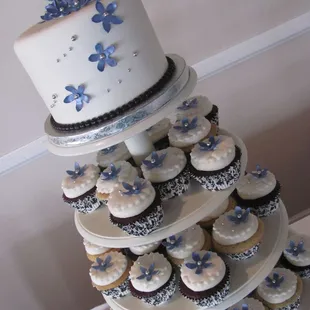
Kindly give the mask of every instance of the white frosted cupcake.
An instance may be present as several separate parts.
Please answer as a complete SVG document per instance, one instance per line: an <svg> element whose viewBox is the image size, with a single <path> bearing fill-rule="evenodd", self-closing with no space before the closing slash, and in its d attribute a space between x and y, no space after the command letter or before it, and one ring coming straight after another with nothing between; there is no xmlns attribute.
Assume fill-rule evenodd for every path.
<svg viewBox="0 0 310 310"><path fill-rule="evenodd" d="M253 298L245 298L243 299L228 309L229 310L266 310L266 309L262 303L258 300Z"/></svg>
<svg viewBox="0 0 310 310"><path fill-rule="evenodd" d="M97 166L91 164L82 166L82 167L77 163L75 163L74 170L67 170L68 176L65 177L62 182L63 200L79 212L84 214L92 212L101 206L101 201L97 199L96 194L96 183L99 176L100 170Z"/></svg>
<svg viewBox="0 0 310 310"><path fill-rule="evenodd" d="M110 213L110 219L113 225L117 226L129 234L137 236L144 236L149 234L158 228L162 222L164 216L160 198L149 181L137 177L134 182L129 183L123 182L121 186L120 183L115 190L109 195L108 206Z"/></svg>
<svg viewBox="0 0 310 310"><path fill-rule="evenodd" d="M187 257L191 256L192 252L203 250L209 250L211 247L211 236L198 225L195 225L175 235L171 236L164 241L163 240L163 244L166 248L167 254L169 259L176 265L181 265Z"/></svg>
<svg viewBox="0 0 310 310"><path fill-rule="evenodd" d="M257 253L264 234L264 226L262 221L254 215L250 213L250 209L244 210L237 206L236 208L220 216L214 223L212 233L212 239L213 247L217 252L225 254L230 258L236 260L242 260L250 258Z"/></svg>
<svg viewBox="0 0 310 310"><path fill-rule="evenodd" d="M215 137L211 136L211 137L195 145L190 155L191 157L191 163L189 166L191 177L200 183L203 188L213 191L218 191L226 189L235 184L239 180L241 172L241 151L232 138L228 136L221 135Z"/></svg>
<svg viewBox="0 0 310 310"><path fill-rule="evenodd" d="M95 262L98 257L102 256L102 255L111 251L118 251L118 249L114 249L97 245L88 241L84 239L83 242L87 256L90 261Z"/></svg>
<svg viewBox="0 0 310 310"><path fill-rule="evenodd" d="M189 188L190 178L187 166L187 160L185 155L183 151L177 148L173 147L169 147L169 148L154 152L143 160L141 168L144 178L150 181L155 188L159 192L161 200L166 200L174 197L179 196L186 192Z"/></svg>
<svg viewBox="0 0 310 310"><path fill-rule="evenodd" d="M171 124L169 119L165 118L164 119L154 125L148 129L147 128L147 132L156 150L160 150L169 147L169 144L168 133L171 127Z"/></svg>
<svg viewBox="0 0 310 310"><path fill-rule="evenodd" d="M227 267L223 261L215 252L199 251L192 253L192 255L185 260L181 267L181 277L179 287L181 294L186 298L190 300L200 307L204 307L208 308L213 307L221 303L228 294L230 286L230 274L228 266Z"/></svg>
<svg viewBox="0 0 310 310"><path fill-rule="evenodd" d="M156 253L150 253L139 257L137 261L132 265L130 272L130 291L133 296L152 306L158 306L168 301L173 295L176 289L176 275L170 263L162 254Z"/></svg>
<svg viewBox="0 0 310 310"><path fill-rule="evenodd" d="M275 268L269 275L258 287L256 291L256 295L258 299L262 301L265 306L269 309L280 310L294 310L299 308L300 302L300 298L302 291L302 280L295 274L291 271L287 269L281 268Z"/></svg>
<svg viewBox="0 0 310 310"><path fill-rule="evenodd" d="M260 217L265 217L270 215L274 213L277 209L279 205L280 193L281 188L280 184L276 179L275 175L266 169L262 169L260 165L256 165L256 170L249 173L242 177L241 178L236 187L236 190L234 194L234 197L238 205L246 208L250 207L253 213Z"/></svg>
<svg viewBox="0 0 310 310"><path fill-rule="evenodd" d="M92 264L89 272L90 276L92 282L94 287L98 289L103 295L111 298L116 299L126 296L130 292L129 287L129 271L131 267L132 263L126 256L119 252L112 251L101 256L97 258L95 262Z"/></svg>

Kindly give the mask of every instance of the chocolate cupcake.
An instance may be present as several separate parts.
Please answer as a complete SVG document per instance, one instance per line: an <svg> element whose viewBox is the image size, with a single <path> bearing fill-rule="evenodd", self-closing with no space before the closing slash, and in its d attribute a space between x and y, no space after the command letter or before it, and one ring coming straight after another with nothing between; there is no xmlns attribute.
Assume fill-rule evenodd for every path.
<svg viewBox="0 0 310 310"><path fill-rule="evenodd" d="M100 170L98 167L91 164L82 167L76 162L73 171L69 170L67 172L68 176L63 179L62 184L63 196L63 200L79 212L84 214L92 212L98 208L102 205L101 201L96 197L96 183L99 176Z"/></svg>
<svg viewBox="0 0 310 310"><path fill-rule="evenodd" d="M176 275L171 265L163 255L158 253L150 253L139 257L137 261L132 265L130 272L130 285L129 285L131 293L134 297L138 298L149 305L156 306L160 305L166 302L174 295L176 288Z"/></svg>
<svg viewBox="0 0 310 310"><path fill-rule="evenodd" d="M176 196L180 196L188 190L190 181L190 178L187 165L187 160L185 155L183 151L177 148L169 147L169 148L155 152L154 152L143 161L141 168L145 179L149 180L157 191L158 191L162 200L167 200Z"/></svg>
<svg viewBox="0 0 310 310"><path fill-rule="evenodd" d="M266 310L265 306L258 300L253 298L245 298L243 299L228 309L229 310Z"/></svg>
<svg viewBox="0 0 310 310"><path fill-rule="evenodd" d="M148 235L159 227L163 220L164 215L159 194L155 190L149 181L137 177L134 182L129 183L123 182L122 185L118 185L116 189L111 193L108 202L108 206L110 213L110 219L113 225L117 226L129 234L129 235L142 236Z"/></svg>
<svg viewBox="0 0 310 310"><path fill-rule="evenodd" d="M148 129L147 128L147 132L156 150L160 150L169 147L169 144L168 133L171 127L171 124L169 119L165 118L164 119L154 125Z"/></svg>
<svg viewBox="0 0 310 310"><path fill-rule="evenodd" d="M191 157L191 163L189 166L191 177L200 183L202 187L208 190L215 191L225 190L236 183L239 179L241 172L241 151L232 138L228 136L221 135L215 137L211 136L211 137L195 145L190 155Z"/></svg>
<svg viewBox="0 0 310 310"><path fill-rule="evenodd" d="M222 302L229 292L230 284L230 272L228 266L226 266L223 260L214 252L200 251L192 253L192 255L185 260L181 267L181 277L179 285L179 289L182 295L193 302L198 306L207 308L214 307Z"/></svg>
<svg viewBox="0 0 310 310"><path fill-rule="evenodd" d="M119 249L114 249L101 246L94 244L84 239L83 242L87 256L88 259L93 262L96 262L96 259L101 256L109 252L114 251L119 251Z"/></svg>
<svg viewBox="0 0 310 310"><path fill-rule="evenodd" d="M242 177L241 178L237 185L234 193L234 197L238 205L245 208L251 208L253 213L260 217L265 217L269 216L275 212L279 208L280 191L281 187L279 181L277 181L273 173L272 173L266 169L262 169L260 165L256 165L256 170L249 173Z"/></svg>

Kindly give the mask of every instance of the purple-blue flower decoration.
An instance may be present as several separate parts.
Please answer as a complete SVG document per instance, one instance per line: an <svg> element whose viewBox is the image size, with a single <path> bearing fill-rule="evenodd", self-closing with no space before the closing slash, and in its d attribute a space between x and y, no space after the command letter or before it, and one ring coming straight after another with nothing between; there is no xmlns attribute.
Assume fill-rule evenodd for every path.
<svg viewBox="0 0 310 310"><path fill-rule="evenodd" d="M268 169L264 168L263 170L259 164L257 164L256 167L256 171L251 172L252 175L257 178L263 178L267 176Z"/></svg>
<svg viewBox="0 0 310 310"><path fill-rule="evenodd" d="M176 109L180 110L184 110L182 111L188 110L194 108L196 108L198 104L198 102L197 98L192 98L194 99L187 100L182 103L182 106L180 106Z"/></svg>
<svg viewBox="0 0 310 310"><path fill-rule="evenodd" d="M81 111L84 105L84 102L88 103L90 102L90 98L88 95L84 94L85 89L84 85L79 85L77 89L76 89L72 86L66 86L65 89L70 92L72 93L66 97L65 96L64 103L68 104L74 101L76 102L76 108L77 112Z"/></svg>
<svg viewBox="0 0 310 310"><path fill-rule="evenodd" d="M195 252L192 253L192 258L194 261L194 263L187 263L184 265L188 268L193 270L196 269L195 274L199 275L200 274L204 271L202 270L208 268L213 265L212 264L207 262L210 258L211 256L210 252L208 252L201 258L199 254Z"/></svg>
<svg viewBox="0 0 310 310"><path fill-rule="evenodd" d="M180 123L181 121L181 125L178 125L174 126L175 129L182 132L182 133L186 133L191 130L196 128L197 126L198 117L194 117L190 122L189 119L185 117L180 121L181 120L177 121Z"/></svg>
<svg viewBox="0 0 310 310"><path fill-rule="evenodd" d="M280 287L284 280L284 277L279 275L278 273L273 273L273 276L271 277L266 277L265 282L266 280L266 284L269 288L273 288L275 289Z"/></svg>
<svg viewBox="0 0 310 310"><path fill-rule="evenodd" d="M163 241L162 244L169 250L174 250L172 249L177 248L181 245L182 241L182 236L179 236L176 240L176 236L173 235L166 239L166 241Z"/></svg>
<svg viewBox="0 0 310 310"><path fill-rule="evenodd" d="M158 274L160 272L157 270L155 270L155 265L153 262L148 269L144 267L140 266L141 275L137 277L138 280L142 280L146 279L147 281L151 281L153 276Z"/></svg>
<svg viewBox="0 0 310 310"><path fill-rule="evenodd" d="M118 66L117 65L117 61L113 58L111 58L111 56L115 51L115 46L112 45L104 49L102 44L98 43L97 45L96 43L95 49L97 53L95 54L91 54L88 59L91 62L98 62L97 67L97 69L101 72L103 72L105 68L106 64L112 67Z"/></svg>
<svg viewBox="0 0 310 310"><path fill-rule="evenodd" d="M102 172L100 176L102 180L106 180L106 181L115 179L118 175L121 170L121 167L117 169L116 168L114 164L112 162L110 165L110 171L108 172Z"/></svg>
<svg viewBox="0 0 310 310"><path fill-rule="evenodd" d="M145 166L146 166L148 170L152 170L150 169L161 167L164 160L167 154L168 153L164 153L161 155L159 156L154 150L151 155L151 160L144 160L142 161Z"/></svg>
<svg viewBox="0 0 310 310"><path fill-rule="evenodd" d="M100 259L102 258L96 258L96 263L99 265L94 265L90 268L103 272L104 272L109 268L113 266L113 263L111 261L112 259L110 255L109 255L105 258L105 260Z"/></svg>
<svg viewBox="0 0 310 310"><path fill-rule="evenodd" d="M81 8L85 6L89 3L93 1L94 0L67 0L67 1L69 4L70 9L72 12L80 10Z"/></svg>
<svg viewBox="0 0 310 310"><path fill-rule="evenodd" d="M101 150L101 152L105 155L113 153L117 148L117 145L116 145L109 147Z"/></svg>
<svg viewBox="0 0 310 310"><path fill-rule="evenodd" d="M123 192L121 191L122 194L125 195L129 196L136 195L140 194L142 190L146 187L146 182L142 181L144 180L142 178L141 180L137 177L135 180L133 185L129 184L125 182L122 182L123 187L127 190L127 192Z"/></svg>
<svg viewBox="0 0 310 310"><path fill-rule="evenodd" d="M241 310L249 310L248 305L246 304L242 304L242 306ZM235 308L232 310L239 310L239 308Z"/></svg>
<svg viewBox="0 0 310 310"><path fill-rule="evenodd" d="M300 254L305 252L306 250L304 248L304 243L302 239L298 244L295 244L295 242L291 240L289 244L289 248L286 249L286 252L296 257Z"/></svg>
<svg viewBox="0 0 310 310"><path fill-rule="evenodd" d="M221 141L220 138L215 139L215 137L211 135L207 141L208 142L200 142L198 143L201 151L214 151Z"/></svg>
<svg viewBox="0 0 310 310"><path fill-rule="evenodd" d="M110 32L111 28L111 24L121 24L124 22L123 21L120 17L113 15L117 8L118 7L116 1L109 3L105 9L104 5L99 1L97 1L96 4L96 8L99 14L95 14L92 18L93 23L102 23L104 30L108 33Z"/></svg>
<svg viewBox="0 0 310 310"><path fill-rule="evenodd" d="M84 175L86 168L87 170L87 165L85 165L82 167L78 164L80 163L75 162L74 169L73 171L69 170L66 171L66 172L71 178L71 179L75 180L80 177Z"/></svg>
<svg viewBox="0 0 310 310"><path fill-rule="evenodd" d="M233 223L238 225L242 223L246 223L248 219L248 217L250 213L250 208L244 210L238 206L236 206L234 210L234 215L228 215L227 218Z"/></svg>

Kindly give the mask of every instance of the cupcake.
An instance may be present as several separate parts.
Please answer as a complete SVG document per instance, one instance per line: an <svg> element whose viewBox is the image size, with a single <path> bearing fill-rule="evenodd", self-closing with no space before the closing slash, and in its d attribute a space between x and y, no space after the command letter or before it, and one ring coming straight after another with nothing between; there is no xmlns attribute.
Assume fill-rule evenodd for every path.
<svg viewBox="0 0 310 310"><path fill-rule="evenodd" d="M289 269L297 274L303 279L310 278L310 237L305 235L298 235L292 232L289 235L286 246L280 261L281 265L286 268Z"/></svg>
<svg viewBox="0 0 310 310"><path fill-rule="evenodd" d="M144 178L150 181L154 187L159 193L162 200L167 200L176 196L180 196L188 190L190 181L190 178L187 165L187 160L185 155L183 151L177 148L173 147L169 147L169 148L155 152L150 155L144 160L143 160L141 168Z"/></svg>
<svg viewBox="0 0 310 310"><path fill-rule="evenodd" d="M262 303L258 300L253 298L245 298L243 299L228 309L229 310L266 310L266 309Z"/></svg>
<svg viewBox="0 0 310 310"><path fill-rule="evenodd" d="M185 260L181 267L181 277L179 285L179 289L182 295L193 302L200 307L208 307L206 308L214 307L222 302L223 300L228 294L230 286L230 272L228 267L220 257L215 252L199 251L192 253L192 255Z"/></svg>
<svg viewBox="0 0 310 310"><path fill-rule="evenodd" d="M110 213L110 219L112 224L117 226L129 234L129 235L142 236L148 235L159 227L163 220L163 210L159 194L155 190L149 181L137 177L134 182L129 183L123 182L122 185L119 184L116 189L109 195L108 206Z"/></svg>
<svg viewBox="0 0 310 310"><path fill-rule="evenodd" d="M92 283L95 288L100 291L103 295L111 298L116 299L126 296L130 292L129 287L129 271L132 264L130 260L126 258L126 256L119 252L112 251L101 256L97 258L95 262L92 264L89 272Z"/></svg>
<svg viewBox="0 0 310 310"><path fill-rule="evenodd" d="M69 170L67 172L68 176L63 179L62 184L63 196L63 200L79 212L84 214L92 212L101 206L101 201L97 199L96 194L96 183L99 176L100 170L97 166L90 164L82 167L76 162L73 171Z"/></svg>
<svg viewBox="0 0 310 310"><path fill-rule="evenodd" d="M117 249L114 249L101 246L94 244L84 239L83 242L88 259L93 262L96 262L96 259L104 254L105 254L111 251L117 251Z"/></svg>
<svg viewBox="0 0 310 310"><path fill-rule="evenodd" d="M180 120L177 120L173 127L169 131L168 136L170 145L176 147L181 148L184 152L189 153L192 149L196 143L206 138L210 132L211 128L210 122L202 116L196 116L189 118L185 117Z"/></svg>
<svg viewBox="0 0 310 310"><path fill-rule="evenodd" d="M195 145L190 155L191 157L191 163L189 166L191 177L200 183L202 187L208 190L215 191L225 190L236 183L239 179L241 172L241 151L232 138L228 136L221 135L215 137L211 136L211 137Z"/></svg>
<svg viewBox="0 0 310 310"><path fill-rule="evenodd" d="M123 182L133 181L137 177L138 173L137 174L137 169L132 166L129 162L123 161L118 161L120 162L111 163L109 168L107 168L101 173L96 185L97 189L97 198L107 203L110 194L112 193L116 186Z"/></svg>
<svg viewBox="0 0 310 310"><path fill-rule="evenodd" d="M268 309L283 310L295 310L299 308L300 302L300 298L302 291L302 280L295 274L291 271L287 269L281 268L275 268L269 275L258 287L256 291L256 297L263 302L263 303Z"/></svg>
<svg viewBox="0 0 310 310"><path fill-rule="evenodd" d="M139 257L137 261L133 265L130 270L130 281L129 285L131 293L134 297L138 298L147 304L154 306L160 305L166 302L174 295L176 288L176 277L175 272L167 259L162 254L156 253L150 253Z"/></svg>
<svg viewBox="0 0 310 310"><path fill-rule="evenodd" d="M260 217L265 217L270 215L276 211L279 205L280 187L280 183L276 179L273 173L272 173L266 169L261 169L260 165L256 165L256 171L247 174L241 178L236 187L236 190L234 194L235 199L240 206L246 208L250 207L253 213Z"/></svg>
<svg viewBox="0 0 310 310"><path fill-rule="evenodd" d="M160 150L169 147L169 144L168 133L171 127L171 124L169 119L165 118L159 122L148 129L147 128L147 132L156 150Z"/></svg>
<svg viewBox="0 0 310 310"><path fill-rule="evenodd" d="M211 236L198 225L195 225L187 229L182 232L168 238L162 243L166 248L168 259L172 261L176 265L181 265L187 257L191 256L192 252L203 250L209 250L211 247Z"/></svg>
<svg viewBox="0 0 310 310"><path fill-rule="evenodd" d="M262 221L254 215L250 213L250 209L244 210L237 206L234 210L228 212L220 216L214 223L212 233L212 239L213 247L217 252L222 253L234 260L242 260L250 258L257 253L264 234L264 226Z"/></svg>

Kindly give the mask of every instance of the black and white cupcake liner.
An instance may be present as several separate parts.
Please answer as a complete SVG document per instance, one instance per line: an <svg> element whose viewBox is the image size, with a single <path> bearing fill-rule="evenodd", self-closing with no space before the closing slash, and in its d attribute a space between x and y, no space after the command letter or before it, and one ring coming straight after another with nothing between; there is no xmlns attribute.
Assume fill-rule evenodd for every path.
<svg viewBox="0 0 310 310"><path fill-rule="evenodd" d="M231 259L236 261L240 261L248 259L252 257L258 252L260 247L260 243L257 244L253 246L253 247L242 253L232 254L225 254L227 257Z"/></svg>
<svg viewBox="0 0 310 310"><path fill-rule="evenodd" d="M211 112L205 116L206 119L210 121L210 123L215 125L218 126L219 126L219 116L218 111L219 111L217 106L213 104Z"/></svg>
<svg viewBox="0 0 310 310"><path fill-rule="evenodd" d="M168 148L170 145L169 139L168 136L166 136L162 138L153 144L155 148L156 152L157 151Z"/></svg>
<svg viewBox="0 0 310 310"><path fill-rule="evenodd" d="M158 306L166 302L170 299L171 299L174 294L176 290L176 276L175 271L172 271L172 273L168 281L161 287L155 291L146 293L147 292L141 292L135 289L130 282L129 286L130 288L131 294L135 297L143 301L143 302L153 306Z"/></svg>
<svg viewBox="0 0 310 310"><path fill-rule="evenodd" d="M282 255L280 259L279 264L285 268L290 270L298 275L302 279L309 279L310 277L310 265L302 267L296 266L289 262L283 254Z"/></svg>
<svg viewBox="0 0 310 310"><path fill-rule="evenodd" d="M120 250L122 251L122 253L133 261L136 261L139 257L144 255L145 254L139 255L137 255L132 252L131 252L130 248L124 248ZM167 252L165 247L162 244L155 250L151 252L163 254L166 258L167 256ZM149 253L144 253L147 254Z"/></svg>
<svg viewBox="0 0 310 310"><path fill-rule="evenodd" d="M236 154L234 160L226 167L222 169L214 171L202 171L195 169L190 163L189 168L190 174L193 179L199 182L202 187L208 190L213 191L217 191L224 190L235 184L239 180L241 172L241 152L240 148L236 145Z"/></svg>
<svg viewBox="0 0 310 310"><path fill-rule="evenodd" d="M130 284L129 278L127 278L123 283L116 287L111 289L102 291L102 293L105 297L109 297L113 299L118 299L124 297L130 293L129 282Z"/></svg>
<svg viewBox="0 0 310 310"><path fill-rule="evenodd" d="M280 308L278 308L275 310L297 310L299 307L301 303L300 298L299 296L296 301L290 304ZM270 309L273 310L274 310L274 309Z"/></svg>

